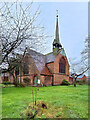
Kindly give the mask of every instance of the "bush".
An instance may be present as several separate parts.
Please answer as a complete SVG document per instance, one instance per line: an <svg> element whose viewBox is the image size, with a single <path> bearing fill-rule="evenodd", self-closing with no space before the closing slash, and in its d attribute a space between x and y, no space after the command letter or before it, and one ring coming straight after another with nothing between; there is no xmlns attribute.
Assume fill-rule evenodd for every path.
<svg viewBox="0 0 90 120"><path fill-rule="evenodd" d="M83 80L83 84L84 83L87 81Z"/></svg>
<svg viewBox="0 0 90 120"><path fill-rule="evenodd" d="M29 84L31 80L30 79L30 78L27 77L23 79L24 83L28 84L28 82Z"/></svg>
<svg viewBox="0 0 90 120"><path fill-rule="evenodd" d="M4 81L3 84L6 85L11 84L11 82L9 81Z"/></svg>
<svg viewBox="0 0 90 120"><path fill-rule="evenodd" d="M61 85L70 85L70 83L66 80L65 79L63 80Z"/></svg>

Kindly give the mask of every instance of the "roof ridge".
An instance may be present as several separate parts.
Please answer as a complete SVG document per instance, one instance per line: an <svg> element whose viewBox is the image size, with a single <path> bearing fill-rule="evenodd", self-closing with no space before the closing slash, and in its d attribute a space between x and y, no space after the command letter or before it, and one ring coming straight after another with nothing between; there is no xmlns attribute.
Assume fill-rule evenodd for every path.
<svg viewBox="0 0 90 120"><path fill-rule="evenodd" d="M30 48L29 49L28 47L27 52L31 51L33 51L34 52L42 55L45 56L44 54L36 51ZM29 50L30 51L28 51L28 50Z"/></svg>

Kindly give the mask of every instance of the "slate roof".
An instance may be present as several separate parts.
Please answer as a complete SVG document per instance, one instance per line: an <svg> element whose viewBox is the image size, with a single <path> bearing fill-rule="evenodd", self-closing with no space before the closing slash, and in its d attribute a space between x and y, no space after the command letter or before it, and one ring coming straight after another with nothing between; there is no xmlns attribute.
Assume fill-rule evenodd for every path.
<svg viewBox="0 0 90 120"><path fill-rule="evenodd" d="M31 49L27 49L28 54L30 54L30 55L33 59L36 66L40 73L41 73L41 72L45 65L46 61L46 56L42 54Z"/></svg>
<svg viewBox="0 0 90 120"><path fill-rule="evenodd" d="M57 56L58 55L54 55L53 52L46 54L48 55L43 55L43 54L35 51L31 49L28 49L28 47L26 53L28 53L32 58L33 59L36 66L40 73L42 72L45 73L45 71L48 71L47 73L50 74L50 71L47 70L50 70L44 65L47 63L54 62ZM58 54L63 54L61 55L66 56L64 49L63 48L59 50Z"/></svg>
<svg viewBox="0 0 90 120"><path fill-rule="evenodd" d="M51 54L50 52L47 56L46 54L46 63L47 63L55 61L56 57L55 54L54 56L52 51Z"/></svg>

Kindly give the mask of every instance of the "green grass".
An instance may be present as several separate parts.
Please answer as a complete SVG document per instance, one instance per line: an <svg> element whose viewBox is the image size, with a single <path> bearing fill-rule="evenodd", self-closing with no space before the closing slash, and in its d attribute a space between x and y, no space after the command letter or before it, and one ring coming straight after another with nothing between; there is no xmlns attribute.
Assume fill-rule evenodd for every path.
<svg viewBox="0 0 90 120"><path fill-rule="evenodd" d="M37 94L37 100L47 101L49 102L56 107L58 107L62 108L63 117L61 118L88 118L88 86L86 85L78 85L76 88L71 85L69 86L57 86L43 87L39 87L39 90ZM32 88L30 87L26 87L22 88L18 87L17 88L13 87L7 88L2 88L2 117L5 118L21 118L20 113L24 108L28 106L28 104L32 102ZM59 110L57 114L58 116L59 112ZM33 89L35 89L34 87Z"/></svg>

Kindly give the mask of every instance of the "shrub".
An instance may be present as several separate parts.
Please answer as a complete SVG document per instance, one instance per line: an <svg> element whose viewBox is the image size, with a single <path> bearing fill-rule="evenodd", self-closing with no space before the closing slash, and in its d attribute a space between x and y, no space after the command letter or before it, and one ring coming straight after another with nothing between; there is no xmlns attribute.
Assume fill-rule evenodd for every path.
<svg viewBox="0 0 90 120"><path fill-rule="evenodd" d="M4 81L3 84L6 85L11 84L11 82L9 81Z"/></svg>
<svg viewBox="0 0 90 120"><path fill-rule="evenodd" d="M87 81L83 80L83 84L84 83Z"/></svg>
<svg viewBox="0 0 90 120"><path fill-rule="evenodd" d="M31 80L30 79L30 78L27 77L23 79L24 83L28 84L28 82L29 84Z"/></svg>
<svg viewBox="0 0 90 120"><path fill-rule="evenodd" d="M65 79L63 80L61 85L70 85L70 83L66 80Z"/></svg>

